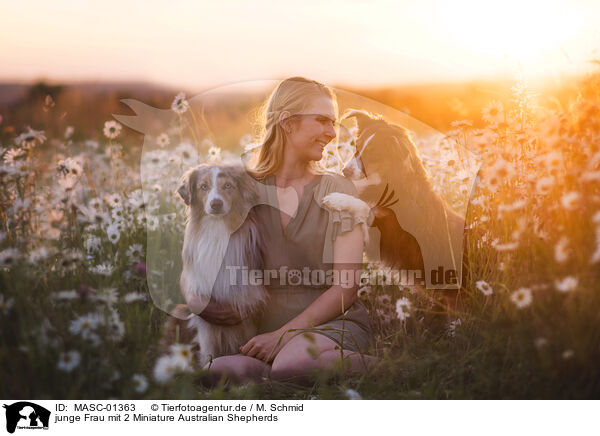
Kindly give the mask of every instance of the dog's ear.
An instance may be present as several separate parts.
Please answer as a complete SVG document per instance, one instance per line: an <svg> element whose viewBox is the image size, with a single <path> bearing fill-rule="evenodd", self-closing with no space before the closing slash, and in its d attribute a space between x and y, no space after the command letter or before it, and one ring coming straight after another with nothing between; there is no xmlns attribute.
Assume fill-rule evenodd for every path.
<svg viewBox="0 0 600 436"><path fill-rule="evenodd" d="M366 128L371 124L383 118L381 116L372 114L366 111L358 109L347 109L342 116L342 121L351 118L355 118L357 123L358 131L359 133Z"/></svg>
<svg viewBox="0 0 600 436"><path fill-rule="evenodd" d="M192 203L194 195L194 189L196 177L196 168L186 171L181 179L181 184L178 189L177 192L188 206Z"/></svg>

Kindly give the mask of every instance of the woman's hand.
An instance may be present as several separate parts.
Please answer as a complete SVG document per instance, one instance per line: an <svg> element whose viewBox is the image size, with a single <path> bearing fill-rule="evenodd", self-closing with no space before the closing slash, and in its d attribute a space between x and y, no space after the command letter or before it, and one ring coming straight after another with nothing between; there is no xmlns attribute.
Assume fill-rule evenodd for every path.
<svg viewBox="0 0 600 436"><path fill-rule="evenodd" d="M211 299L202 312L198 313L198 315L208 322L212 324L228 326L236 325L242 322L243 319L239 313L231 306L227 304L223 304L219 303L212 298Z"/></svg>
<svg viewBox="0 0 600 436"><path fill-rule="evenodd" d="M240 347L240 352L246 356L253 357L268 363L272 362L276 356L283 347L291 338L293 336L285 331L277 330L276 331L258 335L249 340L246 344Z"/></svg>

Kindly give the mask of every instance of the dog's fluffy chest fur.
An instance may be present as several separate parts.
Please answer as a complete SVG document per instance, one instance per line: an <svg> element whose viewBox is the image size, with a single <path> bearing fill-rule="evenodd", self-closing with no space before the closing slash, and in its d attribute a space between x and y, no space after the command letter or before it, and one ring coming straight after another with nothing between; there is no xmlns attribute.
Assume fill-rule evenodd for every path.
<svg viewBox="0 0 600 436"><path fill-rule="evenodd" d="M196 284L189 289L193 295L200 297L203 296L210 297L227 250L229 243L230 235L225 222L221 220L205 216L199 224L198 228L190 223L186 228L184 245L183 249L184 267L184 274L193 275L192 281Z"/></svg>
<svg viewBox="0 0 600 436"><path fill-rule="evenodd" d="M244 319L240 324L231 326L212 325L197 315L188 320L188 327L196 331L195 341L200 346L199 363L204 366L211 358L239 352L239 348L257 333L257 317L266 302L267 293L263 286L239 283L233 279L227 267L236 267L261 268L260 237L255 216L251 212L244 223L231 235L225 221L215 217L205 217L198 221L190 221L186 228L183 252L183 269L181 279L182 292L199 298L207 305L211 297L218 302L226 304L237 310Z"/></svg>

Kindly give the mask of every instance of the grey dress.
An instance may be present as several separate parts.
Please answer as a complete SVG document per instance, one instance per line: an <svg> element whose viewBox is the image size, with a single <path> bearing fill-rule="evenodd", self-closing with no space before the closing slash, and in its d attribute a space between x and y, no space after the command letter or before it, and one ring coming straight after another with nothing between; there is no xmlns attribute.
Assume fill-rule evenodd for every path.
<svg viewBox="0 0 600 436"><path fill-rule="evenodd" d="M338 235L352 230L357 223L352 215L346 212L331 212L320 206L322 198L330 193L337 192L358 196L353 183L338 174L319 174L305 186L296 213L290 220L285 229L282 228L280 213L277 207L268 206L278 204L274 176L270 176L262 183L257 184L263 204L257 206L257 216L264 228L265 245L264 262L264 270L278 270L287 267L285 272L275 279L271 279L268 288L270 299L259 327L259 333L274 331L299 314L326 290L330 287L316 276L307 282L289 271L294 269L300 273L303 269L329 271L333 269L333 242ZM373 337L367 310L358 299L343 315L327 323L303 330L325 335L344 349L366 353L373 344ZM282 283L281 275L287 276Z"/></svg>

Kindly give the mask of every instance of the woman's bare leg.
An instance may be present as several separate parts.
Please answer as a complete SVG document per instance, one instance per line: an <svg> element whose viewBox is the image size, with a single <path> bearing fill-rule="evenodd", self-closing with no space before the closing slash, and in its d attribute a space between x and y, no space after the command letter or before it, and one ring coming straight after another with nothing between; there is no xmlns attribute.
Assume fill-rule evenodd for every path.
<svg viewBox="0 0 600 436"><path fill-rule="evenodd" d="M341 360L343 355L345 368L354 373L365 373L377 362L375 357L347 350L340 351L336 342L321 334L312 334L312 340L302 334L294 337L284 346L274 359L270 374L271 378L278 381L293 380L297 382L307 381L313 370L330 370Z"/></svg>
<svg viewBox="0 0 600 436"><path fill-rule="evenodd" d="M223 356L214 359L213 361L205 365L204 369L208 370L211 377L211 381L216 384L224 377L237 384L243 384L252 381L258 382L262 381L269 376L271 366L257 359L240 354L235 355Z"/></svg>

